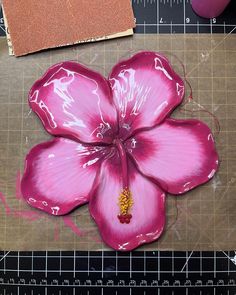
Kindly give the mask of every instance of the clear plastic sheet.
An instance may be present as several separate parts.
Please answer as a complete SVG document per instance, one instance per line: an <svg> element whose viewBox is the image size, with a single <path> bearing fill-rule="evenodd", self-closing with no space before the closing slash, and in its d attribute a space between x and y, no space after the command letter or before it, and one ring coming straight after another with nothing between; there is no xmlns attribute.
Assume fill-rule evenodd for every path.
<svg viewBox="0 0 236 295"><path fill-rule="evenodd" d="M36 144L50 139L36 115L30 111L27 102L28 91L32 85L45 71L49 66L60 61L69 60L76 60L107 76L113 65L123 58L127 58L134 53L141 50L148 50L159 51L167 56L178 73L190 83L193 93L193 98L189 99L191 92L186 81L186 90L185 105L177 108L172 116L179 118L198 118L207 123L214 132L220 160L220 168L215 177L208 183L181 196L168 196L166 206L167 223L164 233L157 242L138 248L148 250L228 250L233 249L236 243L236 219L235 214L236 202L236 50L236 35L135 35L134 37L51 50L19 58L9 57L5 38L0 39L0 192L0 250L97 250L108 249L101 239L96 226L89 214L87 205L76 209L69 215L65 217L55 217L31 208L21 198L19 188L20 177L23 171L24 159L27 152ZM220 134L218 130L218 121L220 125Z"/></svg>

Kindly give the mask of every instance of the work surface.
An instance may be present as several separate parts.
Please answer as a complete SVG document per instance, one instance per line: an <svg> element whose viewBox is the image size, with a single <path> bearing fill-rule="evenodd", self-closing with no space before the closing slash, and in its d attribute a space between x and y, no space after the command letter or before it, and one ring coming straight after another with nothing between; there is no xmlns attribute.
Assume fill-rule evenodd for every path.
<svg viewBox="0 0 236 295"><path fill-rule="evenodd" d="M223 250L234 249L236 242L236 217L235 213L236 205L236 35L139 35L129 38L76 46L43 52L20 58L9 57L5 38L0 38L0 192L0 250L56 250L60 249L73 250L90 250L107 249L100 239L97 228L90 216L86 205L72 212L69 218L57 217L52 217L31 208L20 198L19 185L20 175L23 171L24 159L26 154L33 145L51 138L44 130L40 121L30 110L27 103L27 94L34 81L39 78L50 65L63 60L75 60L85 64L107 76L113 65L121 58L125 58L140 50L150 50L163 52L170 59L177 72L183 76L183 69L176 56L182 61L186 68L187 77L193 89L193 99L184 109L178 108L173 115L179 118L195 117L204 120L215 132L217 147L220 158L220 166L219 171L212 181L182 196L176 197L168 196L166 206L167 222L165 231L159 241L141 248L147 250L157 249L180 250ZM203 110L207 110L216 116L220 123L221 131L218 136L215 121L209 113ZM187 98L190 89L186 86ZM200 110L196 112L188 112L183 109L194 111Z"/></svg>

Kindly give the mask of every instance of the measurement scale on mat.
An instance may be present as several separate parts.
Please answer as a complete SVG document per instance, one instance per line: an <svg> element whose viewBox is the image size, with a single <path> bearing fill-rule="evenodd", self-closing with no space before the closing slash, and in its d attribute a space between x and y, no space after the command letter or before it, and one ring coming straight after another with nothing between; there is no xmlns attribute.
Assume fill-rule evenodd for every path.
<svg viewBox="0 0 236 295"><path fill-rule="evenodd" d="M190 4L191 0L133 0L133 7L137 25L135 32L138 33L158 33L162 34L179 33L191 33L195 34L200 33L236 33L234 29L236 26L236 1L232 0L230 4L226 9L223 14L216 18L212 19L205 19L198 16L194 13Z"/></svg>
<svg viewBox="0 0 236 295"><path fill-rule="evenodd" d="M228 32L236 33L234 29L236 25L236 1L232 0L231 3L221 16L210 20L204 19L196 15L193 11L190 4L190 0L132 0L132 3L136 20L137 26L135 30L136 33L158 33L162 34L171 33L230 33ZM0 11L0 36L5 36L5 31L1 9Z"/></svg>
<svg viewBox="0 0 236 295"><path fill-rule="evenodd" d="M120 294L124 295L129 294L144 294L148 295L163 294L197 294L201 295L208 294L220 294L225 295L236 294L236 253L232 251L230 252L195 252L136 251L129 253L123 253L112 251L67 251L57 252L53 251L41 252L2 252L0 254L0 294L105 294Z"/></svg>

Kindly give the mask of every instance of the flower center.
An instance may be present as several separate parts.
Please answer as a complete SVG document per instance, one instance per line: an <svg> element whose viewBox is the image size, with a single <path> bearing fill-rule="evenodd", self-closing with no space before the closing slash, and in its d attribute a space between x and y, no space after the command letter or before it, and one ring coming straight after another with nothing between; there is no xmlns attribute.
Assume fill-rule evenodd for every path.
<svg viewBox="0 0 236 295"><path fill-rule="evenodd" d="M118 203L120 210L120 214L117 216L121 223L130 223L130 218L131 220L132 216L130 213L131 208L133 204L132 194L130 190L127 188L125 188L121 193L118 200L119 201Z"/></svg>
<svg viewBox="0 0 236 295"><path fill-rule="evenodd" d="M118 198L118 204L120 213L119 213L117 217L122 224L126 223L126 224L130 223L131 217L132 219L132 214L130 214L130 211L132 207L133 203L132 194L129 188L128 173L127 157L125 149L120 139L115 139L113 142L116 147L117 147L119 154L121 163L122 175L123 189Z"/></svg>

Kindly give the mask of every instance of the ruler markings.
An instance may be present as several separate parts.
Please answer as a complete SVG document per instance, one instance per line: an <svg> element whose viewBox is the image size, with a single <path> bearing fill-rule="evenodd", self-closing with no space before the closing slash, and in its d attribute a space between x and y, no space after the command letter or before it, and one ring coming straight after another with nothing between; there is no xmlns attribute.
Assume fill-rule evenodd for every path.
<svg viewBox="0 0 236 295"><path fill-rule="evenodd" d="M160 9L159 2L160 1L157 1L156 6L156 16L157 14L156 24L159 24L160 21L158 20L160 19L159 14ZM157 32L159 35L159 25L157 25Z"/></svg>
<svg viewBox="0 0 236 295"><path fill-rule="evenodd" d="M171 254L170 256L161 257L162 260L165 260L172 259L172 258ZM45 258L45 255L37 255L33 254L34 256L34 258ZM69 256L63 256L63 259L70 259L76 257L72 255ZM135 259L143 259L143 256L135 256ZM86 256L76 255L77 258L84 258L88 256ZM211 256L204 256L204 258L209 259L213 259L213 257ZM56 256L51 256L50 254L50 258L58 258L61 256L54 255ZM224 257L217 257L218 260L223 260L226 258ZM10 255L7 257L11 258L15 258L18 256ZM24 255L24 258L32 258L32 256L26 255ZM114 256L112 256L106 255L106 258L114 258ZM119 256L119 259L127 259L127 257L125 257ZM101 256L98 256L94 255L93 258L101 258ZM153 256L146 255L146 258L153 258ZM175 257L175 260L182 259L182 257ZM48 253L50 253L49 250ZM230 260L232 259L230 258L229 258ZM34 253L33 251L32 253ZM194 254L194 251L193 252ZM222 252L223 254L223 251Z"/></svg>
<svg viewBox="0 0 236 295"><path fill-rule="evenodd" d="M130 252L129 263L130 261L130 278L132 278L132 252Z"/></svg>
<svg viewBox="0 0 236 295"><path fill-rule="evenodd" d="M168 252L135 252L119 255L115 252L118 261L123 260L120 270L107 268L105 262L100 271L94 270L89 271L88 277L88 269L78 269L75 273L80 280L86 276L85 280L80 282L80 284L96 285L93 280L94 276L100 277L102 270L104 274L99 286L105 286L103 282L107 282L109 277L114 278L116 274L118 280L120 276L125 277L124 286L136 287L141 283L137 279L137 275L144 275L145 280L142 280L143 288L148 287L154 282L155 287L159 284L171 284L170 278L182 277L179 287L186 287L185 290L190 288L189 283L200 289L202 286L196 286L196 281L190 279L198 277L201 281L201 284L216 286L216 291L219 283L221 287L231 284L228 288L235 286L236 273L236 269L234 261L235 253L233 252L219 252L214 251L212 252L176 252L172 251ZM46 260L50 257L63 261L62 267L58 265L58 269L52 270L48 270L48 273L53 273L54 278L61 273L56 282L58 286L63 286L63 282L67 285L75 285L77 280L72 279L73 276L73 260L70 260L71 266L69 270L65 263L64 258L71 257L76 257L70 254L75 252L67 252L56 256L49 251L36 252L38 258L33 274L40 277L45 276L42 280L40 285L44 286L50 282L51 275L46 275L44 268L47 269ZM18 285L29 285L34 286L38 284L38 280L34 280L30 284L24 277L33 270L20 267L24 265L23 260L29 252L12 252L11 255L15 261L17 267L13 268L5 269L8 276L16 279L11 281L10 285L15 284L16 286L19 279ZM79 256L84 258L99 257L102 261L108 257L115 257L114 252L98 252L99 255L93 255L97 252L81 252L76 252ZM191 269L193 261L197 259L199 266L204 257L204 263L197 269ZM140 259L143 259L143 268L138 270L135 267ZM0 284L5 285L9 283L0 278ZM228 261L232 261L232 268L227 268ZM42 270L37 268L39 264L39 259L41 259ZM63 277L70 277L72 280L63 280ZM116 281L113 280L110 287L116 285ZM5 252L1 251L0 257L4 256ZM166 277L170 279L167 282L165 279ZM157 261L154 264L153 258ZM160 275L159 280L155 279ZM227 277L234 280L227 280ZM219 259L220 264L216 264ZM157 267L159 262L161 267ZM79 264L79 268L84 264ZM223 281L218 279L223 277ZM208 262L211 267L207 266ZM133 261L137 262L133 265ZM17 272L19 275L15 276ZM182 263L185 257L184 263ZM201 276L199 273L201 270ZM183 285L187 283L187 286Z"/></svg>
<svg viewBox="0 0 236 295"><path fill-rule="evenodd" d="M31 261L31 275L33 275L34 271L34 253L32 250L31 254L32 252L31 256L32 254Z"/></svg>
<svg viewBox="0 0 236 295"><path fill-rule="evenodd" d="M188 262L192 255L193 255L193 251L189 254L191 255L188 255L188 251L186 251L186 261L181 270L182 273L186 267L187 269L188 266Z"/></svg>
<svg viewBox="0 0 236 295"><path fill-rule="evenodd" d="M73 261L73 276L75 279L76 271L76 253L74 250Z"/></svg>
<svg viewBox="0 0 236 295"><path fill-rule="evenodd" d="M230 268L230 255L228 250L228 259L229 257L228 262L228 266L227 264L228 270L228 274L229 276Z"/></svg>
<svg viewBox="0 0 236 295"><path fill-rule="evenodd" d="M33 284L24 284L4 283L5 284L0 284L1 287L1 285L6 286L20 286L25 287L23 286L38 287L51 287L56 288L64 287L83 288L87 289L89 285L89 287L97 287L99 286L96 284L86 285L78 285L76 286L72 284L66 284L68 285L60 284L55 285L49 284L51 285ZM203 288L222 287L230 287L234 288L236 285L222 284L221 285L215 284L211 284L207 285L200 285L202 286L194 285L188 285L188 288ZM112 285L102 284L98 287L109 288L115 288L113 287L120 288L126 288L130 286L124 285ZM180 286L174 285L176 286L170 285L166 285L162 284L164 285L159 285L158 284L158 288L170 288L174 287L178 289L183 289L181 288L186 287L186 285L178 285ZM143 285L141 284L135 287L142 288L151 288L156 289L157 287L157 286L151 285Z"/></svg>
<svg viewBox="0 0 236 295"><path fill-rule="evenodd" d="M0 258L0 262L4 260L5 260L6 256L11 252L9 250L6 254L4 250L4 253L2 257Z"/></svg>
<svg viewBox="0 0 236 295"><path fill-rule="evenodd" d="M48 264L47 266L48 262L48 257L47 256L48 254L46 250L45 264L45 277L47 277L48 269Z"/></svg>
<svg viewBox="0 0 236 295"><path fill-rule="evenodd" d="M5 273L6 263L6 259L5 259L7 255L7 252L6 255L4 250L4 255L3 256L0 260L1 262L3 259L4 264L3 268L4 266L4 275L6 272ZM8 253L9 253L9 252L8 251Z"/></svg>
<svg viewBox="0 0 236 295"><path fill-rule="evenodd" d="M188 255L188 250L186 253L187 257L186 262L186 278L188 279L189 272L188 268L188 264L189 260L191 257L193 253L193 250L189 256Z"/></svg>
<svg viewBox="0 0 236 295"><path fill-rule="evenodd" d="M214 278L216 278L216 251L214 251Z"/></svg>
<svg viewBox="0 0 236 295"><path fill-rule="evenodd" d="M171 26L171 24L175 26L183 26L183 24L181 23L173 23L171 20L170 23L159 23L161 24L150 23L146 24L142 23L137 23L136 26ZM202 24L198 22L196 24L194 23L186 23L185 26L188 27L188 26L191 27L191 26L193 27L197 25L200 27L207 27L211 28L211 24ZM228 28L235 27L236 25L236 24L227 24L223 23L225 24L216 24L213 26L218 27L230 27ZM210 34L210 31L209 32Z"/></svg>
<svg viewBox="0 0 236 295"><path fill-rule="evenodd" d="M102 278L104 278L104 252L102 249Z"/></svg>
<svg viewBox="0 0 236 295"><path fill-rule="evenodd" d="M200 251L200 276L202 276L202 251Z"/></svg>
<svg viewBox="0 0 236 295"><path fill-rule="evenodd" d="M184 19L184 34L186 34L186 11L185 0L183 1L183 5Z"/></svg>
<svg viewBox="0 0 236 295"><path fill-rule="evenodd" d="M61 257L62 259L61 255L61 251L59 251L60 255L59 256L59 272L61 277L61 272L62 268L61 270L62 263L62 261Z"/></svg>
<svg viewBox="0 0 236 295"><path fill-rule="evenodd" d="M144 252L144 257L143 255L144 263L144 275L145 277L147 272L146 267L146 258L147 260L146 256L146 252Z"/></svg>
<svg viewBox="0 0 236 295"><path fill-rule="evenodd" d="M133 269L133 272L137 273L141 273L145 275L148 274L156 274L157 270L152 270L154 271L149 270L143 271L145 270L137 270ZM6 269L7 272L11 272L18 273L22 272L25 273L29 273L32 271L29 269L18 269L20 270L12 269ZM187 264L186 266L186 270L184 273L187 275L190 273L194 274L199 273L199 270L189 270ZM224 270L217 270L217 273L226 273L230 274L231 273L236 274L236 269L234 270ZM172 269L168 270L164 270L160 269L161 273L171 274L172 276ZM48 273L57 273L62 274L62 270L48 270ZM110 270L103 270L103 276L104 278L104 273L116 273L116 270L112 270L108 269ZM213 273L214 270L203 270L202 273L203 274ZM74 272L79 273L88 273L88 270L77 270ZM131 270L123 270L118 272L118 275L120 272L129 274ZM34 269L34 273L45 273L41 270L40 270ZM98 270L90 270L90 273L100 273L100 271ZM63 273L71 273L71 270L63 270ZM175 270L175 275L176 273L180 274L184 271L179 271ZM4 271L4 269L0 269L0 271Z"/></svg>
<svg viewBox="0 0 236 295"><path fill-rule="evenodd" d="M90 274L90 255L88 250L88 277Z"/></svg>
<svg viewBox="0 0 236 295"><path fill-rule="evenodd" d="M149 29L149 27L154 26L156 28L155 32L159 34L160 33L167 34L165 33L170 33L171 26L181 26L183 29L176 31L174 30L175 33L195 33L199 30L198 26L203 29L204 33L210 33L208 34L218 33L227 33L227 28L231 28L236 21L236 1L231 1L230 7L218 18L214 18L214 23L211 19L209 23L206 23L206 20L194 14L192 10L190 0L162 0L156 1L142 0L133 0L132 2L135 14L137 26L136 33L144 33L141 29L144 24L144 20L148 29L147 29L145 33L154 33L153 28ZM2 11L0 8L0 36L5 36L5 30L3 20ZM149 24L149 19L154 19L155 23ZM191 15L194 20L193 23L188 15ZM164 26L165 30L159 30ZM223 32L222 32L221 28L224 28ZM236 33L234 30L232 33ZM188 19L188 22L185 21ZM178 19L180 22L179 24Z"/></svg>
<svg viewBox="0 0 236 295"><path fill-rule="evenodd" d="M118 273L118 256L116 251L115 256L115 267L116 277Z"/></svg>
<svg viewBox="0 0 236 295"><path fill-rule="evenodd" d="M174 276L174 271L175 273L174 269L175 267L174 258L175 258L174 255L174 251L172 251L172 276Z"/></svg>
<svg viewBox="0 0 236 295"><path fill-rule="evenodd" d="M17 275L19 278L20 267L20 263L19 265L20 260L19 262L20 256L19 255L19 251L17 251Z"/></svg>

